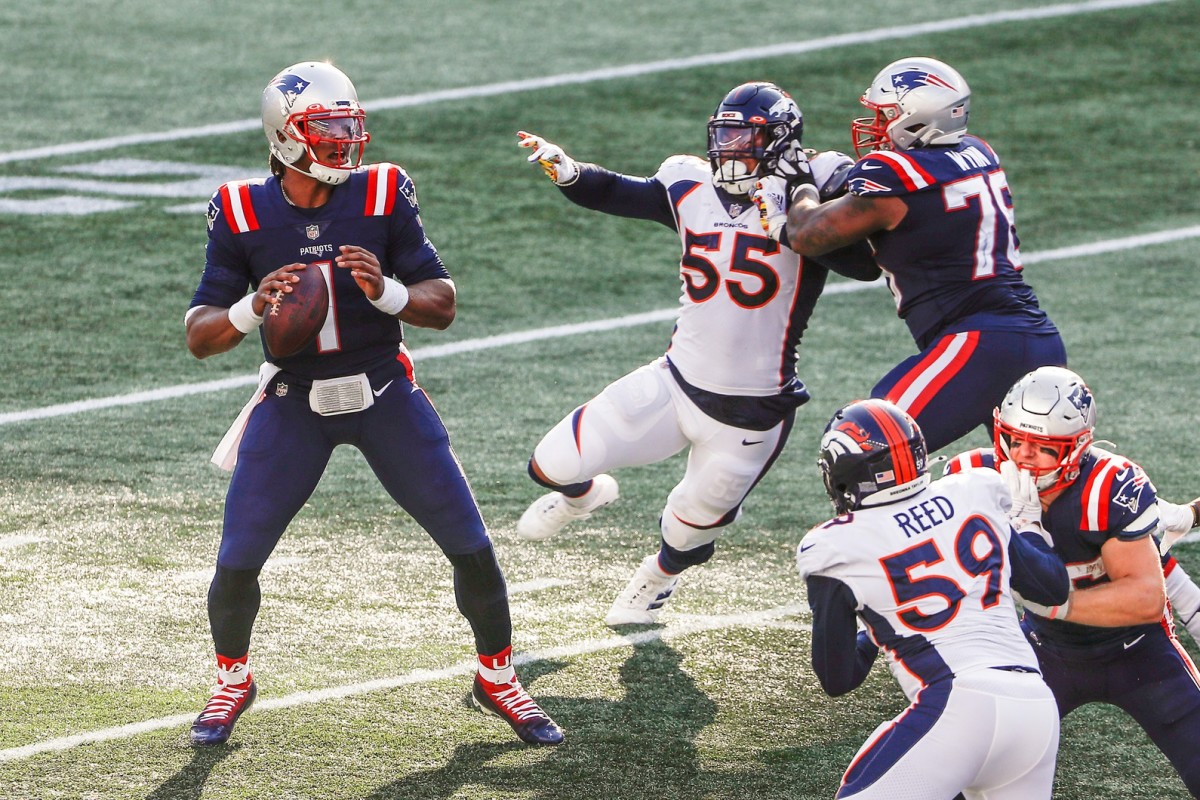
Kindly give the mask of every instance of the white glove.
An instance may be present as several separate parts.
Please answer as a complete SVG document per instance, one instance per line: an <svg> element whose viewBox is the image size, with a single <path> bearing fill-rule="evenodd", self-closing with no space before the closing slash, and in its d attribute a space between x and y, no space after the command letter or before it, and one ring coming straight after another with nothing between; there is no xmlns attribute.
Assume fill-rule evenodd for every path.
<svg viewBox="0 0 1200 800"><path fill-rule="evenodd" d="M768 236L776 241L780 241L781 232L787 220L788 201L787 192L787 180L777 175L769 175L759 180L750 195L759 209L761 225Z"/></svg>
<svg viewBox="0 0 1200 800"><path fill-rule="evenodd" d="M828 151L817 153L811 150L808 154L808 162L814 182L823 198L830 194L830 181L843 167L854 165L854 159L843 153L836 151Z"/></svg>
<svg viewBox="0 0 1200 800"><path fill-rule="evenodd" d="M1031 472L1019 469L1013 461L1006 460L1001 462L999 471L1007 486L1012 497L1012 505L1009 515L1019 529L1023 527L1036 525L1040 532L1042 509L1035 478Z"/></svg>
<svg viewBox="0 0 1200 800"><path fill-rule="evenodd" d="M1165 555L1170 547L1195 527L1200 509L1200 498L1187 505L1178 505L1158 498L1159 523L1158 532L1161 538L1160 545L1160 554Z"/></svg>
<svg viewBox="0 0 1200 800"><path fill-rule="evenodd" d="M1057 606L1047 606L1027 600L1014 590L1012 593L1014 597L1022 606L1026 610L1036 615L1050 620L1057 619L1062 620L1066 618L1069 609L1070 597L1062 604Z"/></svg>
<svg viewBox="0 0 1200 800"><path fill-rule="evenodd" d="M552 181L559 186L569 186L579 178L579 169L577 164L561 147L538 136L524 131L517 131L518 146L528 148L533 148L534 152L527 159L530 163L537 162Z"/></svg>

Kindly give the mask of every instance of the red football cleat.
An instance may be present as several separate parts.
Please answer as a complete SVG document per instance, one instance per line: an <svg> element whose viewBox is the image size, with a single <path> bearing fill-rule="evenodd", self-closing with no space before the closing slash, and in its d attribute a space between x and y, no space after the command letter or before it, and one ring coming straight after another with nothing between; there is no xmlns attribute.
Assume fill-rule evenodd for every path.
<svg viewBox="0 0 1200 800"><path fill-rule="evenodd" d="M471 698L476 708L484 713L504 719L524 742L531 744L552 745L561 743L564 739L564 732L538 705L515 677L508 684L492 684L476 674L472 689Z"/></svg>
<svg viewBox="0 0 1200 800"><path fill-rule="evenodd" d="M246 682L236 685L219 683L212 696L201 713L192 724L190 732L190 740L193 745L206 746L224 744L230 738L234 725L243 712L251 707L257 695L257 687L252 677L248 677Z"/></svg>

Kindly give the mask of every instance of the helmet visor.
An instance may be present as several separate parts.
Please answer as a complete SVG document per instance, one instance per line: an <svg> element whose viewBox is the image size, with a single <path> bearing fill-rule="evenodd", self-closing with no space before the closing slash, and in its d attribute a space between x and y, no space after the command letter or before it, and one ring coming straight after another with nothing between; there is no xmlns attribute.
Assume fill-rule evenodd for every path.
<svg viewBox="0 0 1200 800"><path fill-rule="evenodd" d="M761 159L764 155L765 137L762 127L742 124L712 123L709 129L709 150L712 157Z"/></svg>
<svg viewBox="0 0 1200 800"><path fill-rule="evenodd" d="M314 163L337 169L355 169L361 164L363 149L370 137L365 130L365 112L360 109L307 112L296 115L295 128L301 135L300 139L305 145L309 157Z"/></svg>

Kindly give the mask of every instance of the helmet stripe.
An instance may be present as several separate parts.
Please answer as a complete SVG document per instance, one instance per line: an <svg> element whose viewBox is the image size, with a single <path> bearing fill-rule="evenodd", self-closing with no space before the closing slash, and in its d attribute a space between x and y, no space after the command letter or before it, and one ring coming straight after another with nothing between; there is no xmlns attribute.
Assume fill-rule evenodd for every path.
<svg viewBox="0 0 1200 800"><path fill-rule="evenodd" d="M876 403L866 403L865 407L881 429L890 450L896 475L896 484L903 484L915 480L918 476L915 462L912 451L908 444L908 437L899 427L895 419Z"/></svg>

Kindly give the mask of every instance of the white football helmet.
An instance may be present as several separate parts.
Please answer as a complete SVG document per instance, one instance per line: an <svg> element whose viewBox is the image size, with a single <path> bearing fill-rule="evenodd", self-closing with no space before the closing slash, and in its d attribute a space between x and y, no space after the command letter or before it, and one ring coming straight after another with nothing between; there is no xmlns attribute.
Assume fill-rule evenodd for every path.
<svg viewBox="0 0 1200 800"><path fill-rule="evenodd" d="M351 171L360 166L364 148L370 138L365 129L365 113L359 105L356 91L348 77L333 65L323 62L303 62L284 69L269 82L262 95L262 122L271 153L289 168L331 185L337 185L347 181ZM305 168L296 164L306 155L310 163Z"/></svg>
<svg viewBox="0 0 1200 800"><path fill-rule="evenodd" d="M1030 372L1014 385L994 413L994 444L997 463L1011 459L1011 449L1018 443L1029 441L1040 447L1052 449L1056 454L1056 466L1043 470L1031 470L1035 476L1039 493L1043 494L1066 487L1078 477L1082 460L1092 444L1097 413L1094 397L1080 376L1065 367L1046 366Z"/></svg>
<svg viewBox="0 0 1200 800"><path fill-rule="evenodd" d="M917 147L958 144L966 134L970 103L970 88L961 75L945 63L930 58L914 57L895 61L879 72L859 101L875 115L854 120L851 127L855 150L858 155L877 150L904 150Z"/></svg>

